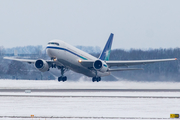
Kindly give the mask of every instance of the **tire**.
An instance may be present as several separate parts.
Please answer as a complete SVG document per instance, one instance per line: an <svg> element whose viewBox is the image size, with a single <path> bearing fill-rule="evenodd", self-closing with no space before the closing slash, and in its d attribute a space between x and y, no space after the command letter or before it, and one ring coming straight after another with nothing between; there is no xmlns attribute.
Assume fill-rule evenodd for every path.
<svg viewBox="0 0 180 120"><path fill-rule="evenodd" d="M98 77L96 79L98 83L100 81L100 77Z"/></svg>
<svg viewBox="0 0 180 120"><path fill-rule="evenodd" d="M92 80L92 82L95 82L95 77L93 77Z"/></svg>
<svg viewBox="0 0 180 120"><path fill-rule="evenodd" d="M58 82L62 81L61 80L61 77L58 77Z"/></svg>
<svg viewBox="0 0 180 120"><path fill-rule="evenodd" d="M62 76L62 80L64 83L67 79L67 77L65 75L63 78Z"/></svg>
<svg viewBox="0 0 180 120"><path fill-rule="evenodd" d="M59 81L63 81L63 77L61 76L62 77L58 77L58 81L61 82Z"/></svg>
<svg viewBox="0 0 180 120"><path fill-rule="evenodd" d="M64 78L66 82L67 78L67 77L65 76Z"/></svg>

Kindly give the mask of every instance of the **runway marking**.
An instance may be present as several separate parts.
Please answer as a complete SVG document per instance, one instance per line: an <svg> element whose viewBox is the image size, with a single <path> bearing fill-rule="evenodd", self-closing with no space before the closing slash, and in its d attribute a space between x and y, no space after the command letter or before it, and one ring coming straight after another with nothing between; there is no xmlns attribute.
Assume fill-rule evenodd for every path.
<svg viewBox="0 0 180 120"><path fill-rule="evenodd" d="M180 89L0 89L0 92L24 92L26 90L31 90L31 92L180 92Z"/></svg>
<svg viewBox="0 0 180 120"><path fill-rule="evenodd" d="M0 95L0 97L45 97L60 98L150 98L163 99L161 98L165 99L163 98L174 99L180 99L180 96L175 97L177 96L170 97L172 96L72 96L74 95L70 96L55 96L41 95Z"/></svg>
<svg viewBox="0 0 180 120"><path fill-rule="evenodd" d="M73 118L79 119L77 118L82 119L172 119L170 118L157 118L153 117L155 118L151 117L80 117L82 116L76 117L70 117L66 116L68 117L64 116L34 116L34 118L56 118L54 119L59 118L64 119L62 118L68 119L66 118L71 119L75 119ZM31 116L0 116L0 118L31 118Z"/></svg>

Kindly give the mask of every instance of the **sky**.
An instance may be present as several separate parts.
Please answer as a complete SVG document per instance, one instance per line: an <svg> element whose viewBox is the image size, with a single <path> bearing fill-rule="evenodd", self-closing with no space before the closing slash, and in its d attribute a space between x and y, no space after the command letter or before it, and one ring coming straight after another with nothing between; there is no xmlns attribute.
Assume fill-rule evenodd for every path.
<svg viewBox="0 0 180 120"><path fill-rule="evenodd" d="M138 49L161 48L173 48L180 47L180 0L0 0L0 46L4 46L5 48L9 48L18 46L37 45L41 45L45 46L51 39L60 39L74 46L78 45L89 46L99 46L102 50L111 32L114 33L114 37L112 49L122 48L120 49L129 49L133 48Z"/></svg>

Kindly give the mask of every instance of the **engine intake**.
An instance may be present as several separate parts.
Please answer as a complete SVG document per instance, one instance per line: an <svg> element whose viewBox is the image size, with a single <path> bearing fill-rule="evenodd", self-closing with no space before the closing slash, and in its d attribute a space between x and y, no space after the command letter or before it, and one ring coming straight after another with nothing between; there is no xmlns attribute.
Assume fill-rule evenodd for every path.
<svg viewBox="0 0 180 120"><path fill-rule="evenodd" d="M105 72L108 70L107 64L103 61L99 60L96 60L93 65L94 69L98 71Z"/></svg>
<svg viewBox="0 0 180 120"><path fill-rule="evenodd" d="M48 63L44 60L42 59L38 60L35 62L35 68L42 72L48 71L49 67Z"/></svg>
<svg viewBox="0 0 180 120"><path fill-rule="evenodd" d="M98 70L101 69L102 65L102 62L99 60L98 60L94 62L94 68Z"/></svg>

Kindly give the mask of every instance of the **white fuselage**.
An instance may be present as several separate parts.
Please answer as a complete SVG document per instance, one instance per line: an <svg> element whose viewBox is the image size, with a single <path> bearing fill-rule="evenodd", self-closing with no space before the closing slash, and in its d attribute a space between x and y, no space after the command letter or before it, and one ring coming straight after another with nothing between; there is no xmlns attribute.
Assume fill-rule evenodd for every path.
<svg viewBox="0 0 180 120"><path fill-rule="evenodd" d="M79 62L79 60L97 60L99 59L85 52L80 50L75 47L68 44L62 41L58 40L52 40L51 43L54 42L59 43L59 45L55 44L48 44L46 49L46 53L47 53L49 57L54 58L56 58L56 60L55 62L57 66L65 66L69 69L74 71L85 75L89 77L95 77L96 75L96 71L93 69L89 69L85 67L82 66ZM110 72L103 72L97 71L97 76L100 77L106 76L110 75Z"/></svg>

